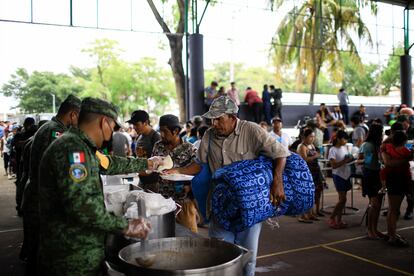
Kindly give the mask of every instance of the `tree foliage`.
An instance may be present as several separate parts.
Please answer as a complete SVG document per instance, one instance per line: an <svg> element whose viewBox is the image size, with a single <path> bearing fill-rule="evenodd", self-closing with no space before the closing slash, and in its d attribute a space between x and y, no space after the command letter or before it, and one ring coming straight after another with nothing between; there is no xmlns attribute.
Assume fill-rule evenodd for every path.
<svg viewBox="0 0 414 276"><path fill-rule="evenodd" d="M283 74L293 63L295 67L296 85L300 91L306 82L310 88L310 103L313 104L313 96L317 89L317 82L323 66L326 66L326 70L334 80L339 81L343 78L343 66L340 53L343 47L349 52L350 57L356 65L362 65L353 36L354 35L372 45L370 33L360 17L359 8L366 5L370 5L375 13L375 5L370 1L352 1L334 0L330 1L316 0L303 0L299 6L295 6L282 20L273 39L273 58L276 69L276 75L279 81L283 82ZM293 1L273 0L271 4L273 8L277 8L284 4L291 4Z"/></svg>
<svg viewBox="0 0 414 276"><path fill-rule="evenodd" d="M127 117L133 110L140 109L144 109L150 113L161 115L164 111L169 103L174 99L174 89L172 79L167 71L157 65L155 59L151 58L144 58L134 63L127 62L121 59L118 54L121 50L117 48L117 43L111 40L105 39L101 39L94 42L90 48L83 50L83 52L87 52L94 60L96 64L96 68L91 69L87 72L77 69L75 71L79 80L86 87L81 96L90 96L103 98L115 104L120 109L122 116Z"/></svg>
<svg viewBox="0 0 414 276"><path fill-rule="evenodd" d="M12 96L20 100L17 107L26 113L33 113L52 112L53 110L52 94L55 95L56 106L58 107L63 100L70 94L77 95L82 91L82 86L75 82L70 76L63 74L56 74L49 72L42 72L34 71L31 75L24 68L18 68L15 73L11 75L9 82L3 85L1 92L6 96Z"/></svg>
<svg viewBox="0 0 414 276"><path fill-rule="evenodd" d="M379 75L379 81L381 85L382 94L388 94L392 86L400 88L401 84L400 75L400 59L398 55L403 55L404 53L404 48L402 47L398 47L395 51L395 55L390 56L385 67L382 69L380 74Z"/></svg>

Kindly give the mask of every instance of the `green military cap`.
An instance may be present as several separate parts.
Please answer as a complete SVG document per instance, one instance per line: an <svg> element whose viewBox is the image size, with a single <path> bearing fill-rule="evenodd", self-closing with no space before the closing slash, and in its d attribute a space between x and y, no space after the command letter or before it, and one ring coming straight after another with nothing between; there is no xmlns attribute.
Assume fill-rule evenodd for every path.
<svg viewBox="0 0 414 276"><path fill-rule="evenodd" d="M202 115L204 117L208 119L214 119L222 116L225 114L231 114L236 115L238 112L238 107L234 101L227 96L223 96L216 98L212 103L208 112Z"/></svg>
<svg viewBox="0 0 414 276"><path fill-rule="evenodd" d="M114 119L115 123L120 127L122 126L120 122L118 120L118 111L117 107L110 103L104 100L103 100L96 98L88 97L82 100L81 108L81 112L95 113L104 115Z"/></svg>
<svg viewBox="0 0 414 276"><path fill-rule="evenodd" d="M62 106L64 104L68 104L72 106L74 106L80 109L81 107L81 100L77 97L71 94L66 97L66 99L62 102Z"/></svg>

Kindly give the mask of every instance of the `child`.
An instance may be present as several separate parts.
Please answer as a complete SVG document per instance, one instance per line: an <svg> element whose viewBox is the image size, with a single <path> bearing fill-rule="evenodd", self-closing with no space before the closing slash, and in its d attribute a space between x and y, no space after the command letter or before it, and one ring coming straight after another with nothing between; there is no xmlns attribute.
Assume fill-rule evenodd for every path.
<svg viewBox="0 0 414 276"><path fill-rule="evenodd" d="M350 167L347 163L351 162L354 158L348 153L346 145L348 141L348 136L346 132L342 130L338 130L335 140L333 142L333 147L329 150L329 154L328 158L332 167L332 171L334 184L337 191L339 199L328 221L329 226L334 229L341 229L346 228L347 224L342 220L342 213L344 208L345 208L347 192L353 187L350 181L351 171Z"/></svg>

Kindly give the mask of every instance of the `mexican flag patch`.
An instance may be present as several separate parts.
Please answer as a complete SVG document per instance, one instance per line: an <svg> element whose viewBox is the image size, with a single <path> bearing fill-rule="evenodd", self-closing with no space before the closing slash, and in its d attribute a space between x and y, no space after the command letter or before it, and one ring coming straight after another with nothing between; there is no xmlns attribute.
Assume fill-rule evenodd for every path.
<svg viewBox="0 0 414 276"><path fill-rule="evenodd" d="M63 134L61 132L53 131L52 133L52 137L55 138L57 138L61 136Z"/></svg>
<svg viewBox="0 0 414 276"><path fill-rule="evenodd" d="M77 164L84 163L85 161L85 159L84 152L75 152L71 154L69 154L69 159L71 164Z"/></svg>

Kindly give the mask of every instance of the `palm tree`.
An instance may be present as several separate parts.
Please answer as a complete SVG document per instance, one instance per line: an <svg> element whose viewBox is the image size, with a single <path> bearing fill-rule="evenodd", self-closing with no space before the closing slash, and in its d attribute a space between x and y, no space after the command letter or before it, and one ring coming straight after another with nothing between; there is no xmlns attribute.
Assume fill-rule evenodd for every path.
<svg viewBox="0 0 414 276"><path fill-rule="evenodd" d="M373 2L366 0L302 0L300 6L295 6L282 20L272 41L272 52L278 80L282 79L282 71L292 65L296 65L296 79L298 88L306 81L310 86L311 90L309 103L313 104L314 94L317 89L317 81L323 65L327 65L327 70L335 80L341 80L343 76L343 68L340 52L347 51L354 63L362 65L354 39L355 36L372 46L372 41L370 33L360 16L359 9L367 5L371 7L371 12L376 13L376 6ZM284 4L292 3L292 1L278 0L270 0L272 8L278 8Z"/></svg>

